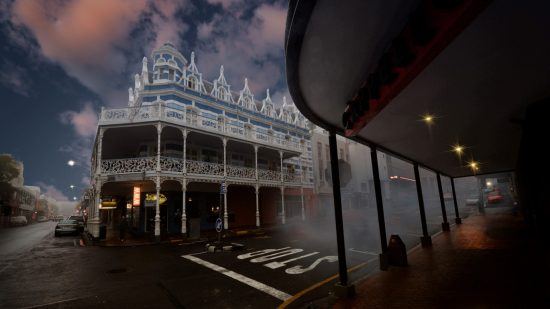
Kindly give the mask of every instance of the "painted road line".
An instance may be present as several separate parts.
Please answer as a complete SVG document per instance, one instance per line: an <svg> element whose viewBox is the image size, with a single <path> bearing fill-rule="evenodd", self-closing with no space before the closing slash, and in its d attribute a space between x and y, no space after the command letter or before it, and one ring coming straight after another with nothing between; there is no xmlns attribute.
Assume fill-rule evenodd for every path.
<svg viewBox="0 0 550 309"><path fill-rule="evenodd" d="M320 252L314 252L305 255L299 256L295 258L290 259L280 262L275 261L264 265L265 266L269 268L274 269L286 266L286 264L294 261L308 257L314 255L318 254Z"/></svg>
<svg viewBox="0 0 550 309"><path fill-rule="evenodd" d="M186 259L194 262L198 264L211 269L229 277L252 287L268 294L280 300L285 301L292 296L282 291L281 291L250 278L245 276L229 270L225 268L201 259L195 256L189 255L183 255L182 257Z"/></svg>
<svg viewBox="0 0 550 309"><path fill-rule="evenodd" d="M378 254L376 253L371 252L367 251L363 251L357 250L353 248L348 249L353 252L365 254L370 255L378 256Z"/></svg>

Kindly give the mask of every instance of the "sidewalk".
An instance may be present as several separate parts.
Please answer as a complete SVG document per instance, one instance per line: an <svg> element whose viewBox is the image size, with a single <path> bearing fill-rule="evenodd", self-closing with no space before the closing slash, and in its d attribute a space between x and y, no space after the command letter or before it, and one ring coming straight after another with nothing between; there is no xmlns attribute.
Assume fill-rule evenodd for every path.
<svg viewBox="0 0 550 309"><path fill-rule="evenodd" d="M109 229L107 233L107 239L100 241L92 241L86 233L82 234L82 239L86 245L94 245L108 247L128 247L160 244L151 235L147 234L139 236L135 236L130 233L126 233L125 241L121 241L117 231L113 229ZM162 236L160 243L176 243L191 244L203 242L213 241L217 239L217 232L213 230L209 230L203 232L200 238L196 239L187 238L179 235L174 235ZM272 230L272 228L259 228L261 229L255 228L244 228L232 229L224 231L224 239L228 240L232 240L240 237L244 237L252 235L264 235L266 231Z"/></svg>
<svg viewBox="0 0 550 309"><path fill-rule="evenodd" d="M454 227L450 233L444 233L434 238L432 248L414 250L409 256L409 267L392 267L387 271L382 271L356 283L357 296L353 299L341 300L332 297L317 305L340 308L550 308L550 257L549 250L536 240L526 229L521 216L513 214L511 208L487 209L485 214L475 215L465 220L463 224Z"/></svg>

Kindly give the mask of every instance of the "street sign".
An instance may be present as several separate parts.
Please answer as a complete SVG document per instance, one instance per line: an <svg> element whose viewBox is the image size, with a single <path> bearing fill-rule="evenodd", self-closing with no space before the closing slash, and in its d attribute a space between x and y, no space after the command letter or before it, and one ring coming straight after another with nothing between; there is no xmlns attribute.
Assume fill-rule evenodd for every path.
<svg viewBox="0 0 550 309"><path fill-rule="evenodd" d="M227 187L225 182L222 182L220 188L220 194L226 194L227 192Z"/></svg>
<svg viewBox="0 0 550 309"><path fill-rule="evenodd" d="M222 231L223 227L222 219L221 218L217 218L215 225L216 230L219 234Z"/></svg>

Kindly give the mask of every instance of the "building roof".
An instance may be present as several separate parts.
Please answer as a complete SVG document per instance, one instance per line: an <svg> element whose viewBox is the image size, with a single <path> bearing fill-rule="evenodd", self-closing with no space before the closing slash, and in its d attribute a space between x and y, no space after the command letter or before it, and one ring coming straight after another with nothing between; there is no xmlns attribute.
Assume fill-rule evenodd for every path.
<svg viewBox="0 0 550 309"><path fill-rule="evenodd" d="M363 122L364 127L352 132L356 138L442 173L456 177L474 174L465 164L471 158L481 163L481 172L495 172L514 169L521 135L521 122L526 105L550 96L550 35L549 4L545 2L518 2L510 0L497 1L441 1L448 4L457 3L450 11L458 11L460 24L456 32L443 37L446 41L423 62L383 106L370 105L372 115ZM347 104L361 95L360 90L370 83L371 74L379 72L385 56L399 43L397 39L404 30L414 31L417 12L432 1L349 1L342 5L329 1L291 1L287 23L286 44L287 76L290 92L299 110L316 124L345 134L348 129L342 120ZM464 155L460 158L450 150L455 143L467 146ZM425 113L433 113L435 120L431 126L420 120ZM404 64L401 69L393 68L390 73L400 74L412 68ZM469 5L477 5L475 14L466 14ZM432 12L432 7L421 12Z"/></svg>

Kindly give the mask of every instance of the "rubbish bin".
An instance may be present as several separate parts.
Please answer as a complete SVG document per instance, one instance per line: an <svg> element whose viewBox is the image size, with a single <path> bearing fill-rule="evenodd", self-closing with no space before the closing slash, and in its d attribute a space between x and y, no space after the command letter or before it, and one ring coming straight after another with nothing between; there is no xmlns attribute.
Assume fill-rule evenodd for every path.
<svg viewBox="0 0 550 309"><path fill-rule="evenodd" d="M391 235L388 246L388 256L389 264L395 266L408 266L406 247L405 245L398 235Z"/></svg>
<svg viewBox="0 0 550 309"><path fill-rule="evenodd" d="M99 230L99 240L105 240L106 238L106 234L107 226L105 225L100 225Z"/></svg>

